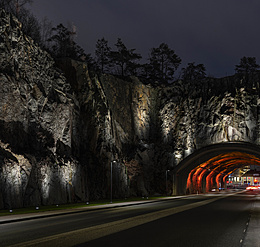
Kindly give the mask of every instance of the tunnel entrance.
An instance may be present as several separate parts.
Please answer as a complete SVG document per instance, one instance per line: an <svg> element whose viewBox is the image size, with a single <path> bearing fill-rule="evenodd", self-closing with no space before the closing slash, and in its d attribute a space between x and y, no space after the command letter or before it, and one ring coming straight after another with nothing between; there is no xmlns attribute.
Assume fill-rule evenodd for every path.
<svg viewBox="0 0 260 247"><path fill-rule="evenodd" d="M252 143L240 142L224 143L213 144L202 148L196 151L181 161L174 169L174 180L173 193L177 195L183 194L202 193L208 192L215 188L224 188L229 175L238 169L247 166L260 166L260 147Z"/></svg>

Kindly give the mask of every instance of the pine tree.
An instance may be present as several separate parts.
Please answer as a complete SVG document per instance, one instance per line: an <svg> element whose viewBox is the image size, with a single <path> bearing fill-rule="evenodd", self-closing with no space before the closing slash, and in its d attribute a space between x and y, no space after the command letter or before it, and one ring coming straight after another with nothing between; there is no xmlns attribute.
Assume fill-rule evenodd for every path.
<svg viewBox="0 0 260 247"><path fill-rule="evenodd" d="M162 82L168 82L169 80L173 80L175 71L176 71L179 66L181 62L181 60L179 56L175 54L175 51L169 48L167 44L163 43L157 48L153 48L151 49L150 58L149 58L151 70L149 73L150 74L150 78L154 80L158 80Z"/></svg>
<svg viewBox="0 0 260 247"><path fill-rule="evenodd" d="M193 63L188 63L188 65L187 67L182 69L182 80L184 81L197 82L204 79L206 75L205 70L206 72L205 66L202 64L195 65L194 61Z"/></svg>
<svg viewBox="0 0 260 247"><path fill-rule="evenodd" d="M96 57L96 61L98 69L99 70L103 73L108 71L108 66L110 62L110 55L111 49L108 45L108 41L104 39L104 36L103 38L98 40L96 44L96 48L95 53Z"/></svg>
<svg viewBox="0 0 260 247"><path fill-rule="evenodd" d="M240 59L240 64L238 65L236 65L235 72L236 70L236 74L245 75L249 76L247 75L253 74L259 71L260 66L256 63L256 58L254 57L245 57L245 56Z"/></svg>
<svg viewBox="0 0 260 247"><path fill-rule="evenodd" d="M88 55L86 55L83 49L78 45L77 45L73 39L73 37L76 33L73 31L69 31L68 28L64 27L62 23L56 26L58 27L52 28L52 32L55 33L47 40L52 43L51 51L53 55L57 58L69 57L70 58L77 60L85 61Z"/></svg>
<svg viewBox="0 0 260 247"><path fill-rule="evenodd" d="M120 38L118 38L117 43L114 45L117 47L117 51L111 51L110 56L112 64L113 62L116 66L115 67L116 73L122 76L130 75L133 74L138 64L136 61L141 59L141 55L137 53L135 53L135 49L127 49L127 48Z"/></svg>

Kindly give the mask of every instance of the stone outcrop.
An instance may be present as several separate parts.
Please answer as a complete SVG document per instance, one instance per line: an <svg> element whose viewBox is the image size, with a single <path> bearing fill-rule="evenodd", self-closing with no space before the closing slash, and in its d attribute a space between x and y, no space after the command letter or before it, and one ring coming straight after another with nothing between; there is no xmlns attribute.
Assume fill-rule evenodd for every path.
<svg viewBox="0 0 260 247"><path fill-rule="evenodd" d="M125 81L112 76L90 77L86 64L67 59L62 60L55 63L48 53L40 49L34 41L22 33L20 24L16 18L1 10L0 69L1 96L0 107L1 172L0 181L0 207L9 208L45 204L56 204L89 200L99 198L110 197L110 161L117 160L113 165L113 197L123 197L135 194L144 195L148 194L144 181L144 168L140 160L146 161L147 165L150 161L146 143L154 133L157 113L154 111L157 99L157 90L152 87L146 86L135 78Z"/></svg>
<svg viewBox="0 0 260 247"><path fill-rule="evenodd" d="M85 201L100 198L110 198L110 165L113 160L113 197L142 196L165 193L165 171L174 167L183 159L196 150L207 145L220 142L243 141L259 144L259 94L258 77L254 78L254 82L247 86L236 77L230 77L219 79L209 79L199 83L186 83L179 81L170 85L148 84L143 83L136 77L122 78L109 75L96 75L89 72L86 64L69 59L65 59L55 62L48 53L40 49L34 41L22 33L20 24L17 19L1 10L0 15L0 189L0 208L9 208L45 204L52 204Z"/></svg>
<svg viewBox="0 0 260 247"><path fill-rule="evenodd" d="M22 33L20 24L17 19L1 10L0 15L0 93L1 97L0 106L0 125L1 175L0 179L1 193L0 207L18 207L30 205L57 203L63 203L78 200L86 200L86 171L72 155L71 147L75 130L73 122L76 102L71 94L70 86L63 75L54 66L54 61L47 52L43 51L29 38Z"/></svg>
<svg viewBox="0 0 260 247"><path fill-rule="evenodd" d="M229 78L215 79L207 90L207 93L203 93L203 88L209 85L202 84L200 89L195 89L196 94L191 94L184 97L177 96L170 92L171 97L163 104L160 112L160 116L162 120L162 132L164 143L172 143L174 148L175 164L199 148L212 144L223 142L237 142L237 141L253 143L259 145L259 87L252 85L245 86L245 83L241 83L236 76ZM184 94L185 87L178 85L179 91ZM260 80L256 76L255 81Z"/></svg>

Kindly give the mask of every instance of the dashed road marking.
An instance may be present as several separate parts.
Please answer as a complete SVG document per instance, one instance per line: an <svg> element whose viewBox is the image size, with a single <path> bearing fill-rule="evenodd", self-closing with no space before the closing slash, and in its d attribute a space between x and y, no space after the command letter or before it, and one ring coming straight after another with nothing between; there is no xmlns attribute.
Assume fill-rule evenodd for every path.
<svg viewBox="0 0 260 247"><path fill-rule="evenodd" d="M17 244L11 245L13 247L32 247L36 246L41 247L47 247L58 246L67 247L83 243L102 237L134 227L165 217L188 210L194 208L201 206L206 205L215 201L231 195L225 195L225 196L214 198L193 203L168 209L166 209L129 218L116 221L95 226L72 231L51 236L37 239Z"/></svg>

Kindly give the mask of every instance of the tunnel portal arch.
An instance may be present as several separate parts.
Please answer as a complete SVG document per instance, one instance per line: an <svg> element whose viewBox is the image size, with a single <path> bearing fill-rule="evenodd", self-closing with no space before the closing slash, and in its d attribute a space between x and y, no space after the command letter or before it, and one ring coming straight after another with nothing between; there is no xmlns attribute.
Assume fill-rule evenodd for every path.
<svg viewBox="0 0 260 247"><path fill-rule="evenodd" d="M173 194L177 195L184 194L207 192L211 190L214 186L225 183L228 176L237 169L246 165L256 165L260 166L260 146L246 142L222 142L224 143L211 144L195 151L180 162L174 169L174 173Z"/></svg>

